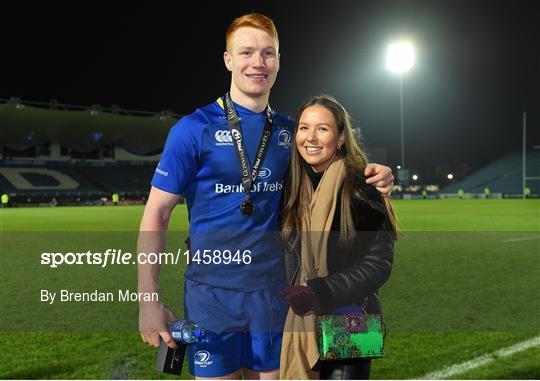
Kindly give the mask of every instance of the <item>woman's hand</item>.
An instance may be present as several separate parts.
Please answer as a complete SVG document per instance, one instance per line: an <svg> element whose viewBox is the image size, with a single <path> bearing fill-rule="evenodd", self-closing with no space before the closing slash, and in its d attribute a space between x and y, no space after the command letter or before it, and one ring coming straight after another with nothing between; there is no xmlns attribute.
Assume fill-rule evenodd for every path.
<svg viewBox="0 0 540 381"><path fill-rule="evenodd" d="M311 287L303 285L287 286L282 292L281 296L287 301L292 309L297 315L302 316L306 314L307 312L316 310L318 307L318 301L313 289Z"/></svg>

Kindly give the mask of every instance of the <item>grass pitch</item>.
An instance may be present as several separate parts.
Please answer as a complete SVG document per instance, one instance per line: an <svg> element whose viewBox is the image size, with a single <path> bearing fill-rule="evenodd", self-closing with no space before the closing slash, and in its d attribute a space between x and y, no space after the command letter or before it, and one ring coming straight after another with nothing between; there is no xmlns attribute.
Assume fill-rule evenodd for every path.
<svg viewBox="0 0 540 381"><path fill-rule="evenodd" d="M394 202L403 234L397 245L392 277L380 291L388 332L385 344L385 358L372 362L372 378L418 378L433 371L498 350L539 334L540 290L538 283L540 276L540 200L408 200ZM104 269L77 265L50 270L39 263L39 253L53 249L63 251L90 248L121 247L126 250L134 250L138 226L143 209L137 206L120 207L26 208L0 210L0 309L2 360L0 364L0 378L74 378L79 379L176 378L153 372L156 350L142 344L137 331L137 303L112 304L97 308L95 303L47 306L39 301L38 289L78 286L82 289L101 288L136 287L136 266L117 266ZM540 378L540 349L534 348L455 376L459 378ZM163 266L160 284L162 296L178 315L182 314L182 275L185 265ZM170 249L180 247L187 230L187 212L185 206L178 205L171 220ZM103 330L104 322L110 322L110 329ZM185 371L182 378L190 378Z"/></svg>

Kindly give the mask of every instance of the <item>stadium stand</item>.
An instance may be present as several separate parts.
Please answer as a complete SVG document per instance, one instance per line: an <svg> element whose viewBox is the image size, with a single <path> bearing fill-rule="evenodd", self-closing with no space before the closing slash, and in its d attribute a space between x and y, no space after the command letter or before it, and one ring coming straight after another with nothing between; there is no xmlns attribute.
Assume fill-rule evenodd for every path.
<svg viewBox="0 0 540 381"><path fill-rule="evenodd" d="M133 154L142 156L151 155L161 152L166 137L170 128L178 119L176 115L168 112L152 113L141 111L129 111L117 109L103 109L94 105L86 109L80 106L73 106L63 105L63 110L55 109L61 105L52 104L47 108L35 107L13 98L6 103L0 105L0 141L3 147L13 150L20 151L42 144L54 142L84 154L108 146L120 147Z"/></svg>
<svg viewBox="0 0 540 381"><path fill-rule="evenodd" d="M132 196L137 196L148 192L149 184L155 168L155 163L136 164L124 163L110 163L105 165L82 163L73 164L65 163L55 163L51 162L41 166L33 165L26 165L6 166L5 162L0 169L0 189L5 193L17 195L36 195L45 193L56 196L69 195L74 195L78 196L85 195L105 196L115 192Z"/></svg>
<svg viewBox="0 0 540 381"><path fill-rule="evenodd" d="M441 193L457 193L459 189L463 189L466 193L484 193L484 188L488 188L494 193L499 193L509 195L521 195L523 191L522 186L523 171L522 164L522 154L510 154L492 163L469 176L462 181L450 185L441 190ZM540 152L531 152L526 155L526 176L531 177L540 178ZM532 180L527 180L527 185L535 195L540 193L540 180Z"/></svg>
<svg viewBox="0 0 540 381"><path fill-rule="evenodd" d="M181 116L168 111L154 112L123 110L116 106L108 109L95 105L88 107L64 105L52 100L48 103L24 102L17 98L0 99L0 193L9 195L12 205L48 204L53 200L55 205L98 203L110 198L113 193L119 194L123 201L144 200L149 190L149 184L170 128Z"/></svg>
<svg viewBox="0 0 540 381"><path fill-rule="evenodd" d="M96 185L110 193L113 192L124 194L143 194L148 192L150 181L155 170L155 164L136 164L120 163L116 165L101 166L79 166L78 169L86 177L94 180Z"/></svg>
<svg viewBox="0 0 540 381"><path fill-rule="evenodd" d="M7 166L4 164L0 170L0 187L4 192L16 195L34 195L47 193L56 195L69 194L79 195L84 193L93 194L99 194L99 190L90 182L79 176L75 170L66 166L58 166L50 164L49 167L28 165Z"/></svg>

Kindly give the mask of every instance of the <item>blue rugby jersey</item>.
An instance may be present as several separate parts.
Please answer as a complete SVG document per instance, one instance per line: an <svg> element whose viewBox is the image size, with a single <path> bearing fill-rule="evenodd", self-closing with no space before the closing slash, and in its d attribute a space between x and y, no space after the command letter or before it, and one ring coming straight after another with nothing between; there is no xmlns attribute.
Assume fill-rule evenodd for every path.
<svg viewBox="0 0 540 381"><path fill-rule="evenodd" d="M273 113L272 133L266 156L258 177L252 186L250 197L255 206L253 216L244 216L239 209L246 196L241 183L240 168L228 127L225 113L220 100L198 109L193 113L184 117L170 130L163 153L151 183L154 187L170 193L184 195L189 213L192 264L187 267L185 275L188 279L213 286L242 291L251 291L265 289L284 281L283 253L279 240L278 208L283 186L283 179L289 163L294 126L293 120L281 114ZM244 141L251 167L262 135L267 112L255 113L235 103L240 122Z"/></svg>

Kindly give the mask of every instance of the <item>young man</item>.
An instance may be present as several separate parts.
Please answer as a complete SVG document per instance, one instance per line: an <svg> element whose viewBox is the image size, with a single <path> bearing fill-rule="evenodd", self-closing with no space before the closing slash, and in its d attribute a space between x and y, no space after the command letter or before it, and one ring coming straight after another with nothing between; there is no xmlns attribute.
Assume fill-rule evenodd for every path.
<svg viewBox="0 0 540 381"><path fill-rule="evenodd" d="M226 39L225 65L232 74L230 92L216 101L183 118L170 131L163 154L152 181L152 187L140 227L139 252L162 252L165 244L164 236L171 213L181 194L186 198L190 219L191 263L185 271L184 318L194 321L207 330L206 339L188 346L188 361L191 373L197 377L241 378L241 371L245 378L275 379L279 377L279 358L283 325L288 306L279 296L285 286L283 256L279 242L280 227L278 217L283 178L290 158L290 146L293 141L294 123L290 118L272 111L268 103L270 92L279 71L279 39L273 22L263 15L249 14L235 20L228 29ZM171 348L176 346L167 328L167 322L176 319L161 301L140 303L140 330L143 341L158 347L160 336ZM159 265L139 264L139 292L158 292ZM390 168L372 165L365 171L381 192L388 193L394 183Z"/></svg>

